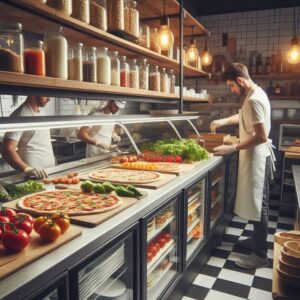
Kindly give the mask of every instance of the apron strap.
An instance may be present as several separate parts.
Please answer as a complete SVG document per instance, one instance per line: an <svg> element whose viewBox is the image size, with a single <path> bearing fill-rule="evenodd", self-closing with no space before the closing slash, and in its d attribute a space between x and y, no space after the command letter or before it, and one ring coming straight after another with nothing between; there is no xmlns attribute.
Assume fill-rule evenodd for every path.
<svg viewBox="0 0 300 300"><path fill-rule="evenodd" d="M273 181L274 177L274 172L276 171L276 167L275 165L276 159L273 149L277 149L276 148L272 143L272 140L269 139L267 143L267 145L270 151L270 156L271 160L270 169L271 178Z"/></svg>

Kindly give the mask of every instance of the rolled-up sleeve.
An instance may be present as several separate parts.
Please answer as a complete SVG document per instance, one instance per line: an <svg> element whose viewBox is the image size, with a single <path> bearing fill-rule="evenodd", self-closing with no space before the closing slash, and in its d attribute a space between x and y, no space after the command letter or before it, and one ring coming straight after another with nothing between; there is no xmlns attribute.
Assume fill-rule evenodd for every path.
<svg viewBox="0 0 300 300"><path fill-rule="evenodd" d="M265 123L266 117L265 107L261 101L254 99L250 99L249 103L250 115L250 121L252 125L260 124L261 123Z"/></svg>

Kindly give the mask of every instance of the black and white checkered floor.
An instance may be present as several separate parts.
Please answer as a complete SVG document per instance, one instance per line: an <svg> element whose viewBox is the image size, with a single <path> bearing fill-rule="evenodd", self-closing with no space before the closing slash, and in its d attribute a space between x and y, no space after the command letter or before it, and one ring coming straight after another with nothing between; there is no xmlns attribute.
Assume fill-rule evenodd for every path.
<svg viewBox="0 0 300 300"><path fill-rule="evenodd" d="M293 216L289 213L283 212L279 212L278 202L270 201L268 247L269 266L265 268L259 268L255 270L244 270L235 266L235 261L237 253L244 253L248 254L247 250L243 251L239 247L235 247L234 244L239 238L244 239L252 235L253 228L253 224L249 223L245 220L235 216L230 223L223 238L222 245L213 250L211 257L205 266L196 277L192 285L182 300L191 300L195 299L200 300L215 300L219 299L226 300L234 300L243 299L256 300L261 299L268 300L272 300L272 277L273 255L273 243L274 233L278 231L292 230Z"/></svg>

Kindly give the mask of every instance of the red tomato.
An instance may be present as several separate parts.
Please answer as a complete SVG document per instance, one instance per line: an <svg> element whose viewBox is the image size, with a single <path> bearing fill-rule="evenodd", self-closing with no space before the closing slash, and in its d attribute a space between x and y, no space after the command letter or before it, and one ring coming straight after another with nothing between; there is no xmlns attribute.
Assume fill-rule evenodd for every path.
<svg viewBox="0 0 300 300"><path fill-rule="evenodd" d="M29 235L30 235L31 231L32 233L33 227L33 223L31 223L28 221L24 221L20 222L16 224L17 228L18 228L24 231Z"/></svg>
<svg viewBox="0 0 300 300"><path fill-rule="evenodd" d="M2 243L4 247L5 248L10 251L14 252L18 252L25 248L28 244L30 239L28 234L25 231L21 230L16 231L18 232L11 231L7 231L2 234Z"/></svg>
<svg viewBox="0 0 300 300"><path fill-rule="evenodd" d="M26 213L17 213L15 217L10 220L13 222L18 221L20 222L25 221L29 222L33 224L34 222L34 218L30 215Z"/></svg>
<svg viewBox="0 0 300 300"><path fill-rule="evenodd" d="M176 156L175 161L177 163L181 163L182 161L182 157L180 156Z"/></svg>
<svg viewBox="0 0 300 300"><path fill-rule="evenodd" d="M39 229L39 234L42 239L46 241L52 242L56 240L61 234L61 229L55 222L47 221L41 225Z"/></svg>
<svg viewBox="0 0 300 300"><path fill-rule="evenodd" d="M16 215L16 211L10 208L6 208L2 207L0 212L0 216L5 216L9 218L14 217Z"/></svg>
<svg viewBox="0 0 300 300"><path fill-rule="evenodd" d="M169 162L173 162L173 157L171 156L167 156L166 161Z"/></svg>
<svg viewBox="0 0 300 300"><path fill-rule="evenodd" d="M168 233L164 233L163 235L162 233L162 237L166 240L166 243L170 242L171 238L171 235Z"/></svg>
<svg viewBox="0 0 300 300"><path fill-rule="evenodd" d="M5 216L1 215L3 216L0 216L0 222L9 223L10 221L9 217Z"/></svg>
<svg viewBox="0 0 300 300"><path fill-rule="evenodd" d="M148 251L147 252L147 263L150 263L152 261L153 257L153 256L152 252Z"/></svg>
<svg viewBox="0 0 300 300"><path fill-rule="evenodd" d="M39 233L39 229L41 225L45 223L48 219L48 218L44 216L39 216L41 217L38 217L35 219L33 227L36 233Z"/></svg>
<svg viewBox="0 0 300 300"><path fill-rule="evenodd" d="M164 247L166 243L166 239L164 237L160 237L159 239L158 237L158 242L161 248L163 248Z"/></svg>
<svg viewBox="0 0 300 300"><path fill-rule="evenodd" d="M153 257L156 256L156 255L159 250L159 248L155 247L157 246L151 245L148 247L148 251L150 251L153 255Z"/></svg>

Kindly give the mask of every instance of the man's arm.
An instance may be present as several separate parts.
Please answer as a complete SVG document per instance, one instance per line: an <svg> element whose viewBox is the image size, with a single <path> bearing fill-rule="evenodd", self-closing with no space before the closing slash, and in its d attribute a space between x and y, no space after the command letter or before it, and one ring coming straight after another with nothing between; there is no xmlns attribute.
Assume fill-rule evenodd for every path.
<svg viewBox="0 0 300 300"><path fill-rule="evenodd" d="M239 114L236 114L231 116L227 118L226 119L226 125L238 125L239 123Z"/></svg>
<svg viewBox="0 0 300 300"><path fill-rule="evenodd" d="M78 134L78 138L82 140L84 142L88 144L95 145L96 143L96 138L92 137L91 138L90 132L91 128L87 127L81 127L79 130Z"/></svg>

